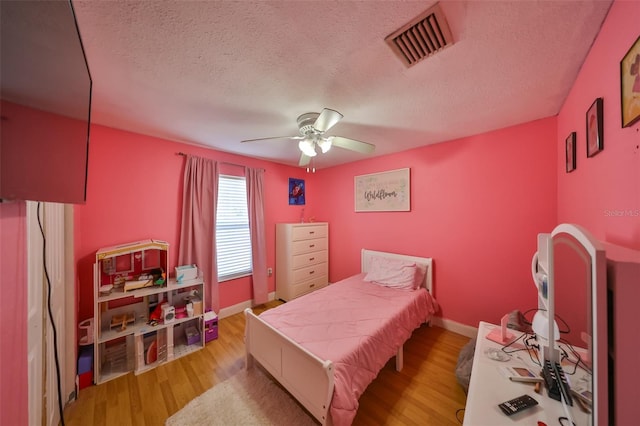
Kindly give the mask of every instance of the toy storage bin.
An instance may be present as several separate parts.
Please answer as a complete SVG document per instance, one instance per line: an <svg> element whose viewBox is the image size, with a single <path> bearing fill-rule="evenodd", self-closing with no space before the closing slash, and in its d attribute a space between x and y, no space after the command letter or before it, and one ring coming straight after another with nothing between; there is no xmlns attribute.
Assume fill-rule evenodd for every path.
<svg viewBox="0 0 640 426"><path fill-rule="evenodd" d="M187 345L190 345L198 343L201 341L201 337L200 332L196 326L192 325L185 327L185 334L187 342Z"/></svg>
<svg viewBox="0 0 640 426"><path fill-rule="evenodd" d="M218 338L218 317L213 311L209 311L204 314L204 317L205 343Z"/></svg>
<svg viewBox="0 0 640 426"><path fill-rule="evenodd" d="M93 370L87 372L79 374L78 377L78 384L79 390L81 390L92 385L93 385Z"/></svg>
<svg viewBox="0 0 640 426"><path fill-rule="evenodd" d="M87 345L83 346L80 346L79 351L77 366L78 381L79 389L81 390L93 384L93 377L94 373L93 369L94 361L94 349L93 345Z"/></svg>
<svg viewBox="0 0 640 426"><path fill-rule="evenodd" d="M79 350L78 360L77 367L78 374L86 373L93 371L93 364L94 348L92 344L88 346L81 346Z"/></svg>
<svg viewBox="0 0 640 426"><path fill-rule="evenodd" d="M187 281L194 280L198 277L198 270L196 265L184 265L182 266L176 266L175 268L176 280L179 285Z"/></svg>

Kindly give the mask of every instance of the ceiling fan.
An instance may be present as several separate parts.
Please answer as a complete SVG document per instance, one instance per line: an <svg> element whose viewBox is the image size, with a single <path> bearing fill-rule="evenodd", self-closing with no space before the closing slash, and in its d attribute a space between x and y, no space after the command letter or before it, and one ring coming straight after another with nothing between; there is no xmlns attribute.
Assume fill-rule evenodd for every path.
<svg viewBox="0 0 640 426"><path fill-rule="evenodd" d="M324 108L321 113L307 113L300 115L297 119L300 136L291 136L273 137L245 140L241 142L250 142L268 140L279 140L283 139L298 140L298 146L301 152L299 166L307 166L310 162L312 157L316 156L318 152L318 148L323 153L328 152L333 145L341 148L366 154L372 153L376 147L372 144L339 136L326 136L325 133L342 119L343 115L337 111L328 108Z"/></svg>

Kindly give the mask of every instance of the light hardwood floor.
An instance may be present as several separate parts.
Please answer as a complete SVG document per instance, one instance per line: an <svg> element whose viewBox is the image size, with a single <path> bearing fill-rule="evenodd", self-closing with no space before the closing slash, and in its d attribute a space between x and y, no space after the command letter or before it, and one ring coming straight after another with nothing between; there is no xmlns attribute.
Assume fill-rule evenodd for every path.
<svg viewBox="0 0 640 426"><path fill-rule="evenodd" d="M152 426L163 425L166 419L179 410L191 400L216 384L228 379L244 367L244 314L238 314L219 320L219 338L207 344L204 349L137 376L129 374L98 386L91 386L80 391L77 400L65 408L65 423L70 426L81 425L143 425ZM455 368L459 351L470 339L437 327L429 327L424 325L415 331L404 347L404 369L400 372L395 371L395 360L390 360L360 398L360 406L353 425L457 425L464 416L460 412L456 418L456 412L465 406L466 397L455 377ZM259 312L279 304L279 302L272 302L253 311Z"/></svg>

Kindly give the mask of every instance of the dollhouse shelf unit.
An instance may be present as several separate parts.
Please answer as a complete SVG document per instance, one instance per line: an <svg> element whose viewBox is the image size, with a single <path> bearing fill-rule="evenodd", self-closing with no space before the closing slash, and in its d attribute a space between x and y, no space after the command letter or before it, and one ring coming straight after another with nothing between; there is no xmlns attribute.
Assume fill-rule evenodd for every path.
<svg viewBox="0 0 640 426"><path fill-rule="evenodd" d="M94 383L100 384L131 372L139 374L204 347L203 316L204 284L201 276L178 283L175 278L158 277L159 270L167 274L169 243L156 240L145 240L101 249L96 252L96 261L94 265L94 361ZM126 281L140 281L139 276L155 274L146 287L124 291ZM159 307L166 303L181 314L162 315L155 323L150 321L152 313L160 311ZM193 309L191 316L184 314L186 303L192 303ZM104 288L111 288L106 293Z"/></svg>

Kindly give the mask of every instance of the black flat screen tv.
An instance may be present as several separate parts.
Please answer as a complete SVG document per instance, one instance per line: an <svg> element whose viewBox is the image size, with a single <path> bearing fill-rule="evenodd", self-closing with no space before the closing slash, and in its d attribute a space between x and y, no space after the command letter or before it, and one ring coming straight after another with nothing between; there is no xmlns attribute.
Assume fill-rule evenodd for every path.
<svg viewBox="0 0 640 426"><path fill-rule="evenodd" d="M1 68L0 141L0 201L25 200L67 203L86 203L92 82L73 6L70 1L1 1L0 3L0 64Z"/></svg>

